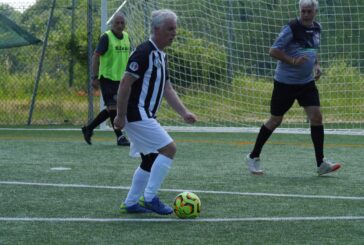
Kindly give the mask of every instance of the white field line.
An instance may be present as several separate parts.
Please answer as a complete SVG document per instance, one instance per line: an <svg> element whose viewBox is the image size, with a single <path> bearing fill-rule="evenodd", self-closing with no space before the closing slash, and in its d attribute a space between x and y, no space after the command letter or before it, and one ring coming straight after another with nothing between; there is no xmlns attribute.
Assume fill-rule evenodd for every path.
<svg viewBox="0 0 364 245"><path fill-rule="evenodd" d="M312 195L290 194L268 193L239 192L217 191L195 190L188 190L195 193L217 194L226 195L230 195L253 196L258 196L277 197L300 198L325 199L332 199L355 200L364 200L364 197L358 196L357 197L353 196L339 196L317 195ZM130 187L124 186L102 186L96 185L74 184L65 184L43 183L28 182L10 181L0 181L0 185L17 185L40 186L50 187L73 188L81 188L104 189L114 189L129 190ZM174 192L179 193L187 190L181 189L162 189L159 191L168 192Z"/></svg>
<svg viewBox="0 0 364 245"><path fill-rule="evenodd" d="M20 217L0 217L0 222L65 222L256 222L263 221L274 222L297 221L327 221L350 220L364 220L364 216L325 216L319 217L312 217L261 217L239 218L203 218L189 219L167 218L61 218L27 217L22 218Z"/></svg>

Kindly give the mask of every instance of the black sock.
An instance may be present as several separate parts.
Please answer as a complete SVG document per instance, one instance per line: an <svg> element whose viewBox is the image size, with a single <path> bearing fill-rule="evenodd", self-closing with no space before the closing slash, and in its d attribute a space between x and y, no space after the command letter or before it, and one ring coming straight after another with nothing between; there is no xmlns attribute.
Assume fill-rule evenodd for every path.
<svg viewBox="0 0 364 245"><path fill-rule="evenodd" d="M92 130L96 128L98 126L108 118L109 118L109 112L105 109L101 111L92 122L88 125L87 126L88 129Z"/></svg>
<svg viewBox="0 0 364 245"><path fill-rule="evenodd" d="M261 127L256 140L255 145L252 152L250 153L250 157L252 158L259 157L260 154L264 145L269 138L273 132L274 131L269 130L265 125L261 125L263 126Z"/></svg>
<svg viewBox="0 0 364 245"><path fill-rule="evenodd" d="M115 134L117 137L118 138L123 135L121 130L118 130L114 129L114 120L116 116L116 110L111 110L109 111L110 119L111 123Z"/></svg>
<svg viewBox="0 0 364 245"><path fill-rule="evenodd" d="M320 166L322 162L324 157L323 153L324 137L324 129L323 125L318 125L320 126L311 126L311 137L314 147L317 166L318 167Z"/></svg>

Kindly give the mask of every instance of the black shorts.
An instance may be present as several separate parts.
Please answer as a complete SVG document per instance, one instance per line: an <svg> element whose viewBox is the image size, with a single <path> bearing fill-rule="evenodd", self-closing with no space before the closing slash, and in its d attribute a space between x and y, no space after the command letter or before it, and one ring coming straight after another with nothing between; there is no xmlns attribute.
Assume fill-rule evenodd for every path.
<svg viewBox="0 0 364 245"><path fill-rule="evenodd" d="M103 99L106 106L109 106L116 105L117 101L117 93L119 86L119 81L113 81L102 76L101 75L100 82L100 86Z"/></svg>
<svg viewBox="0 0 364 245"><path fill-rule="evenodd" d="M292 106L296 98L299 104L299 105L303 107L310 106L320 106L319 93L314 81L312 81L306 84L300 85L294 85L281 83L274 80L274 86L272 94L271 103L271 114L275 116L283 116Z"/></svg>

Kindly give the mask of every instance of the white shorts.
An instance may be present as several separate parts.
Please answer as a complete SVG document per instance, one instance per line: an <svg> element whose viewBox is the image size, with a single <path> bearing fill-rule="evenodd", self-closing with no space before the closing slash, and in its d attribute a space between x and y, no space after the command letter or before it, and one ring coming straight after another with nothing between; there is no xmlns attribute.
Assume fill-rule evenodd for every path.
<svg viewBox="0 0 364 245"><path fill-rule="evenodd" d="M124 129L127 134L128 138L130 142L130 156L135 157L140 157L140 153L143 153L145 155L151 153L157 153L157 150L162 148L167 145L174 141L173 140L163 127L159 123L156 119L151 118L151 119L144 120L135 122L126 122Z"/></svg>

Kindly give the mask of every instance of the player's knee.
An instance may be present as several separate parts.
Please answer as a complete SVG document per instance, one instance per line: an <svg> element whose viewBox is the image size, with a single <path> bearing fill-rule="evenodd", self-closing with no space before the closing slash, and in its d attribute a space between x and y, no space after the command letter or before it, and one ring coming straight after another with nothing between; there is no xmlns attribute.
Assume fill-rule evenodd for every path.
<svg viewBox="0 0 364 245"><path fill-rule="evenodd" d="M271 117L265 124L265 126L269 129L273 131L275 129L281 125L283 118L284 117L279 117L273 116L275 117Z"/></svg>
<svg viewBox="0 0 364 245"><path fill-rule="evenodd" d="M172 142L170 145L170 150L173 155L175 155L177 151L177 147L175 143L176 142Z"/></svg>
<svg viewBox="0 0 364 245"><path fill-rule="evenodd" d="M278 120L280 121L274 121L273 123L273 127L274 129L280 126L282 122L282 120Z"/></svg>
<svg viewBox="0 0 364 245"><path fill-rule="evenodd" d="M166 155L165 156L170 158L173 159L177 151L177 148L175 142L171 142L171 143L164 147L158 150L160 154Z"/></svg>
<svg viewBox="0 0 364 245"><path fill-rule="evenodd" d="M322 123L322 114L320 113L316 113L312 115L311 116L309 119L311 124L314 125L321 125Z"/></svg>

